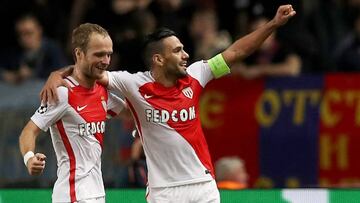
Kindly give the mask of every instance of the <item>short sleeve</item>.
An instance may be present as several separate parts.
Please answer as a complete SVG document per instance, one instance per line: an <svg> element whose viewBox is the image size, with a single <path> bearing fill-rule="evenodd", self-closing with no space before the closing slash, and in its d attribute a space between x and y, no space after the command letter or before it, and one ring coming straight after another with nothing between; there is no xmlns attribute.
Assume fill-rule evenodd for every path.
<svg viewBox="0 0 360 203"><path fill-rule="evenodd" d="M124 101L122 99L115 95L109 92L108 94L107 111L107 117L108 119L113 117L117 115L124 109L126 105Z"/></svg>
<svg viewBox="0 0 360 203"><path fill-rule="evenodd" d="M130 74L128 72L124 71L113 71L109 72L108 70L107 74L109 79L108 86L107 88L110 90L118 92L122 95L125 95L127 91L126 85L123 84L130 78Z"/></svg>
<svg viewBox="0 0 360 203"><path fill-rule="evenodd" d="M57 93L59 98L59 102L56 104L41 104L34 114L31 118L31 119L41 130L46 131L47 131L50 126L51 126L63 117L65 113L67 108L69 107L68 102L68 89L65 87L58 87L57 89Z"/></svg>
<svg viewBox="0 0 360 203"><path fill-rule="evenodd" d="M202 60L204 61L198 61L190 65L187 69L187 71L189 75L197 80L198 80L202 87L206 87L205 86L208 82L214 78L208 63L206 60Z"/></svg>

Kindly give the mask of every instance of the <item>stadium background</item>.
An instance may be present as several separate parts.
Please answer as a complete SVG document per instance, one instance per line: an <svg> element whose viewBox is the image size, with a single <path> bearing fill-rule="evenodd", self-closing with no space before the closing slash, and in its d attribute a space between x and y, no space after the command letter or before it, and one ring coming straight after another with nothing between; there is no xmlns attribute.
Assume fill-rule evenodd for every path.
<svg viewBox="0 0 360 203"><path fill-rule="evenodd" d="M302 60L301 75L294 77L264 77L251 80L245 79L238 75L232 75L210 83L204 92L201 101L201 117L212 157L214 162L224 156L238 156L245 160L250 179L250 186L248 190L240 191L220 191L224 202L236 202L241 199L245 202L296 202L283 197L289 191L293 191L302 197L309 197L298 202L355 202L360 198L356 189L360 184L360 165L357 159L360 141L358 137L360 124L359 109L360 90L358 66L350 70L336 63L331 52L341 40L352 30L351 20L353 13L360 7L358 1L300 1L259 1L233 0L224 2L215 0L180 1L182 6L166 13L158 7L162 1L138 1L151 3L137 13L154 13L158 26L168 26L178 31L191 56L194 52L193 42L187 34L191 13L200 8L214 8L219 18L219 29L228 31L233 39L242 35L245 29L239 19L254 17L254 11L261 5L263 15L272 16L279 4L292 3L299 14L287 26L279 30L279 37L291 45ZM30 177L26 171L18 147L18 137L22 128L39 105L38 94L44 82L43 78L33 78L16 85L0 80L0 145L0 202L22 202L24 198L48 202L52 185L56 177L56 164L50 138L45 132L40 136L37 143L37 149L48 154L47 167L43 175L39 177ZM112 15L103 15L111 12L109 8L112 1L48 1L44 0L24 1L11 1L5 0L0 2L0 22L3 27L0 52L0 71L5 70L11 56L19 49L14 28L15 19L20 15L30 11L39 17L44 27L44 34L56 40L61 46L70 62L71 58L66 46L71 23L90 21L101 24L113 34L122 29L129 28L124 16L116 18ZM131 181L129 166L129 153L133 139L130 135L129 124L120 120L113 120L108 123L103 158L103 174L110 202L135 202L134 197L143 202L144 191ZM132 61L117 56L112 67L134 67L131 72L142 70L137 58L132 58L127 56ZM120 39L125 35L113 35L115 44L114 51L126 55L129 47L136 47L134 43L127 44ZM83 7L87 9L80 20L76 21L76 10ZM313 188L313 190L288 190L282 188ZM256 190L260 188L272 188L272 190ZM22 188L31 188L35 190L17 190ZM323 191L314 188L330 188ZM325 197L320 201L312 198ZM126 197L133 197L128 200L120 200Z"/></svg>

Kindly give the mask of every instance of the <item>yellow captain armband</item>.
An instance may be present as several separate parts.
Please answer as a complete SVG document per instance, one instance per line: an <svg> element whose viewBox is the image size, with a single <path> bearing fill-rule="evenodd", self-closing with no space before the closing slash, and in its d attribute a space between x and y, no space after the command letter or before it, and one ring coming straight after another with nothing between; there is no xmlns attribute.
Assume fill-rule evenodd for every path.
<svg viewBox="0 0 360 203"><path fill-rule="evenodd" d="M230 69L226 63L222 55L223 54L219 54L217 55L209 60L208 59L208 63L213 74L215 78L219 78L225 75L230 73Z"/></svg>

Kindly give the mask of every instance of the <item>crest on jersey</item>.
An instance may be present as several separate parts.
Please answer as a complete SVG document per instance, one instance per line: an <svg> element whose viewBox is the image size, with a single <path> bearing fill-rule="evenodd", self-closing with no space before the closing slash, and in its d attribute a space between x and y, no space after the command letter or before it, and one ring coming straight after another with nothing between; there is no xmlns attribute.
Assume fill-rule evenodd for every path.
<svg viewBox="0 0 360 203"><path fill-rule="evenodd" d="M37 112L40 114L44 114L47 110L48 109L46 104L40 104L42 105L38 108Z"/></svg>
<svg viewBox="0 0 360 203"><path fill-rule="evenodd" d="M107 104L104 97L102 95L101 100L101 102L103 107L106 112L107 110Z"/></svg>
<svg viewBox="0 0 360 203"><path fill-rule="evenodd" d="M186 87L188 88L184 88L182 91L183 94L187 97L191 99L193 98L193 89L192 91L191 87Z"/></svg>

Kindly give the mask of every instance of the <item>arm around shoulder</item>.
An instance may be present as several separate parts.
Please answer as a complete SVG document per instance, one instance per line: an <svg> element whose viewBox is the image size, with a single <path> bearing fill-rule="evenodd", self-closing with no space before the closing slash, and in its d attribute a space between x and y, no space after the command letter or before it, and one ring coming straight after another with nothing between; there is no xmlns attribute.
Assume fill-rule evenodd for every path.
<svg viewBox="0 0 360 203"><path fill-rule="evenodd" d="M70 89L72 88L70 86L63 78L72 74L74 67L72 66L68 66L52 72L49 77L41 91L39 95L40 96L40 100L44 103L50 102L51 103L57 103L58 101L58 96L56 90L56 88L60 86L64 86Z"/></svg>

